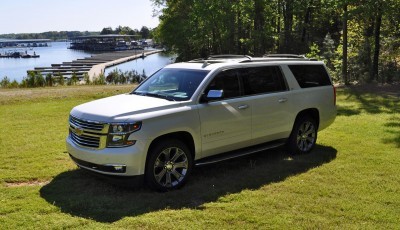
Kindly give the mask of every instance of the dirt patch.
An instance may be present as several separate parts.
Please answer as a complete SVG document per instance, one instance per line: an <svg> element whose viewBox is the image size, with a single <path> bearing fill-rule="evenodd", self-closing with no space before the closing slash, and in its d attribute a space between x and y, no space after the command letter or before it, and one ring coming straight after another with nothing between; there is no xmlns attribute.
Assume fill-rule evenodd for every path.
<svg viewBox="0 0 400 230"><path fill-rule="evenodd" d="M49 181L45 181L33 180L34 181L17 182L7 182L5 183L5 187L16 187L33 186L43 186L48 184L49 182L50 184L50 179Z"/></svg>

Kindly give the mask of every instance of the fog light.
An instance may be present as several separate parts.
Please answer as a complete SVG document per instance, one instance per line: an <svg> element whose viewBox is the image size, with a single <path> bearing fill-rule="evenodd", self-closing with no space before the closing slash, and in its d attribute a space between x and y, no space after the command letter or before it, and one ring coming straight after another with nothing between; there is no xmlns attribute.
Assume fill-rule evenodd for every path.
<svg viewBox="0 0 400 230"><path fill-rule="evenodd" d="M119 135L113 135L112 140L112 142L119 142L119 141L123 140L123 136Z"/></svg>
<svg viewBox="0 0 400 230"><path fill-rule="evenodd" d="M122 166L114 166L114 170L117 171L123 171L124 167Z"/></svg>

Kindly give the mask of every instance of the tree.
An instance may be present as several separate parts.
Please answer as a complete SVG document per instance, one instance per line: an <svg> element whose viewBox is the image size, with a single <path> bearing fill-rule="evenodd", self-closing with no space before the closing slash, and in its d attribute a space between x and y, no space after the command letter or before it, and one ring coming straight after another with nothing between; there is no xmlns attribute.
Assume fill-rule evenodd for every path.
<svg viewBox="0 0 400 230"><path fill-rule="evenodd" d="M114 32L112 28L110 27L106 27L105 29L104 27L100 33L102 35L113 34Z"/></svg>
<svg viewBox="0 0 400 230"><path fill-rule="evenodd" d="M160 24L154 31L155 40L163 43L167 48L178 53L177 61L183 61L215 54L233 53L259 56L265 53L295 53L299 54L312 53L319 57L323 57L328 61L327 66L333 71L336 77L346 84L356 81L370 81L385 78L379 75L383 72L388 73L388 69L399 69L399 48L400 0L269 0L223 0L219 1L205 0L153 0L154 5L159 7L159 13ZM393 78L396 74L387 77Z"/></svg>
<svg viewBox="0 0 400 230"><path fill-rule="evenodd" d="M143 39L147 39L148 38L150 34L150 30L145 26L143 26L140 31L140 34Z"/></svg>
<svg viewBox="0 0 400 230"><path fill-rule="evenodd" d="M348 57L347 53L348 49L348 32L347 28L348 18L348 7L347 3L344 3L343 8L343 53L342 70L343 82L347 85L349 84L348 77L347 57Z"/></svg>
<svg viewBox="0 0 400 230"><path fill-rule="evenodd" d="M45 81L46 81L46 85L49 86L53 86L54 82L53 81L53 77L51 73L47 73L49 74L46 74Z"/></svg>
<svg viewBox="0 0 400 230"><path fill-rule="evenodd" d="M0 82L0 87L4 88L8 88L10 85L10 81L8 77L6 75Z"/></svg>

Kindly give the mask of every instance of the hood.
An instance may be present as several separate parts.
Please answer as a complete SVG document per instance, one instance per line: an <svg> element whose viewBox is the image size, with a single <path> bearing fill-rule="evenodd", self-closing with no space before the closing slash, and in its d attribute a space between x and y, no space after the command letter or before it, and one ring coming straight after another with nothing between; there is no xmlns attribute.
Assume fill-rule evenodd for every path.
<svg viewBox="0 0 400 230"><path fill-rule="evenodd" d="M93 121L104 122L123 122L130 118L134 119L133 116L138 114L162 110L167 109L174 107L181 102L169 101L164 99L145 96L136 95L132 94L124 94L97 100L90 102L82 104L73 108L70 115L76 116L75 117Z"/></svg>

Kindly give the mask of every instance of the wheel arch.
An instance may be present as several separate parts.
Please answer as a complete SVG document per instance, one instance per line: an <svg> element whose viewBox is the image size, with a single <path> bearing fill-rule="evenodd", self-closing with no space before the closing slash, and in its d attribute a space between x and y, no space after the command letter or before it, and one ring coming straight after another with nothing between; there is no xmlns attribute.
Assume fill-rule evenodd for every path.
<svg viewBox="0 0 400 230"><path fill-rule="evenodd" d="M308 116L312 117L315 121L317 125L317 129L318 129L320 121L320 117L319 110L316 108L310 108L303 110L298 113L296 117L295 122L302 117Z"/></svg>
<svg viewBox="0 0 400 230"><path fill-rule="evenodd" d="M149 146L146 158L146 166L149 155L149 153L153 147L157 145L157 143L163 140L171 139L175 139L181 141L185 144L186 144L189 149L194 160L195 158L195 153L196 149L194 139L192 135L188 132L184 131L177 131L179 132L175 132L162 135L154 139Z"/></svg>

